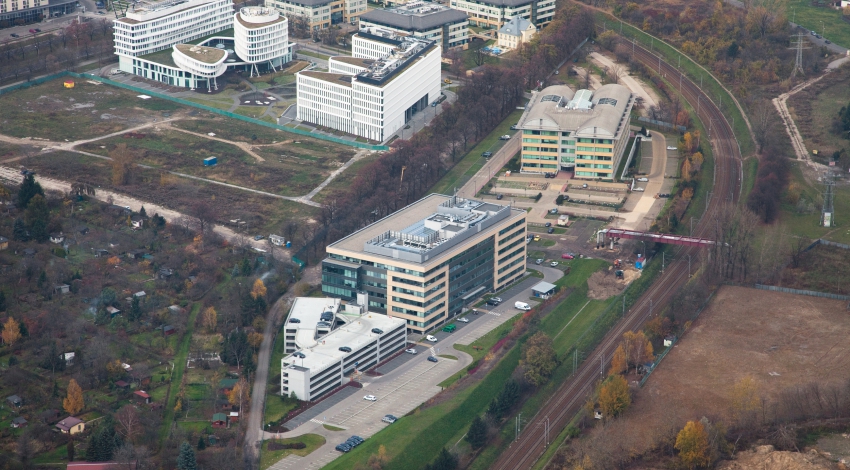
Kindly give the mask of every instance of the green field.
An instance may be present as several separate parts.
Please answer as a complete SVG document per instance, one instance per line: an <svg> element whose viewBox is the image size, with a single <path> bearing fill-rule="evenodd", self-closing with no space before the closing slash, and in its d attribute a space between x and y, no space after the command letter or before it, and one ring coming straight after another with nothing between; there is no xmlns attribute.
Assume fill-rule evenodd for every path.
<svg viewBox="0 0 850 470"><path fill-rule="evenodd" d="M846 48L850 48L850 25L842 20L840 11L827 6L821 7L813 6L811 1L807 0L789 0L786 5L786 15L789 20L794 19L796 23L805 28L810 30L814 30L836 44Z"/></svg>
<svg viewBox="0 0 850 470"><path fill-rule="evenodd" d="M485 151L495 152L502 147L505 141L498 140L501 135L512 134L517 131L511 131L510 127L516 124L522 114L523 110L515 110L506 117L491 133L475 146L442 178L434 186L431 192L442 194L452 194L454 188L459 188L471 179L479 169L483 167L486 161L481 155Z"/></svg>
<svg viewBox="0 0 850 470"><path fill-rule="evenodd" d="M188 353L194 329L196 319L202 305L196 302L192 307L187 324L186 329L179 344L178 349L174 358L174 373L171 381L172 385L164 410L163 421L162 427L160 431L160 439L164 441L168 433L175 418L175 412L174 408L177 400L177 392L179 387L182 382L186 366Z"/></svg>

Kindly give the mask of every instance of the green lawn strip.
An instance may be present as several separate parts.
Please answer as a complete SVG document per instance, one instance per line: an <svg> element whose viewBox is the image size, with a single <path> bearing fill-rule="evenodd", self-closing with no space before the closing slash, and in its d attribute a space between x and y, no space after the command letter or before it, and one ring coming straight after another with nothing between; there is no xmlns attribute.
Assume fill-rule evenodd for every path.
<svg viewBox="0 0 850 470"><path fill-rule="evenodd" d="M547 233L548 229L547 227L537 226L533 225L528 227L528 232L541 233ZM565 234L567 229L561 228L554 228L553 234Z"/></svg>
<svg viewBox="0 0 850 470"><path fill-rule="evenodd" d="M817 208L811 213L798 213L796 206L783 201L779 221L786 227L789 234L806 237L812 239L822 238L840 243L850 244L850 225L847 221L850 213L850 188L836 184L835 189L834 206L835 212L839 217L835 221L838 227L826 228L820 225L821 212ZM800 186L801 192L807 200L818 201L819 193L823 186L807 183L799 167L800 163L791 162L791 180Z"/></svg>
<svg viewBox="0 0 850 470"><path fill-rule="evenodd" d="M547 466L549 462L561 446L562 444L566 442L572 429L570 428L575 428L578 421L581 415L581 411L577 416L573 418L569 425L564 428L551 442L552 443L540 457L531 470L544 470Z"/></svg>
<svg viewBox="0 0 850 470"><path fill-rule="evenodd" d="M441 354L437 356L443 358L444 358L457 361L458 359L456 356L444 354Z"/></svg>
<svg viewBox="0 0 850 470"><path fill-rule="evenodd" d="M795 20L797 24L809 30L815 30L817 34L825 34L823 36L836 44L846 48L850 47L850 28L847 23L842 20L842 12L828 6L820 7L815 6L808 0L790 0L785 7L786 18Z"/></svg>
<svg viewBox="0 0 850 470"><path fill-rule="evenodd" d="M506 117L488 136L483 139L476 145L442 178L432 187L432 192L436 193L445 194L451 193L454 187L460 187L480 169L484 164L486 160L480 155L486 151L494 152L500 148L504 141L500 141L499 136L512 133L510 127L516 124L522 114L522 110L515 110Z"/></svg>
<svg viewBox="0 0 850 470"><path fill-rule="evenodd" d="M379 445L384 445L390 460L383 468L387 470L408 470L419 469L430 463L444 446L452 447L451 438L466 428L474 417L481 414L492 399L502 388L519 362L520 348L513 348L480 382L461 391L453 398L439 405L417 412L411 417L404 417L393 425L387 427L355 449L330 463L324 469L329 470L354 468L358 465L365 465L370 455L377 454Z"/></svg>
<svg viewBox="0 0 850 470"><path fill-rule="evenodd" d="M166 438L172 423L175 419L175 407L178 394L185 370L189 348L194 329L195 323L200 307L200 303L194 303L190 313L185 332L179 344L179 347L173 361L174 367L174 371L168 396L164 411L163 422L160 432L160 439L162 442Z"/></svg>
<svg viewBox="0 0 850 470"><path fill-rule="evenodd" d="M346 429L338 427L326 424L323 424L323 427L327 430L336 432L339 431L343 431Z"/></svg>
<svg viewBox="0 0 850 470"><path fill-rule="evenodd" d="M263 424L279 420L285 416L288 412L295 408L297 404L284 399L279 394L279 383L274 383L268 382L268 390L266 394L265 404L264 419ZM285 342L283 334L278 334L275 341L270 360L269 379L270 381L280 370L281 361L285 353ZM278 391L273 393L272 387Z"/></svg>
<svg viewBox="0 0 850 470"><path fill-rule="evenodd" d="M301 55L301 54L317 58L324 60L329 60L330 56L323 54L303 49L302 49L297 52L297 54Z"/></svg>
<svg viewBox="0 0 850 470"><path fill-rule="evenodd" d="M203 421L178 421L177 425L181 428L186 430L190 432L194 432L198 434L205 432L209 428L211 428L211 423L205 420Z"/></svg>
<svg viewBox="0 0 850 470"><path fill-rule="evenodd" d="M754 144L740 110L734 104L732 97L715 78L688 56L673 47L629 24L614 18L607 14L597 13L597 19L615 31L619 31L622 24L623 37L630 39L635 37L644 47L651 47L652 52L660 52L668 63L678 63L680 57L682 58L681 67L693 81L698 82L702 76L703 89L714 102L719 105L718 97L722 95L723 107L721 111L728 117L734 118L734 123L730 122L741 149L741 153L745 156L754 152Z"/></svg>
<svg viewBox="0 0 850 470"><path fill-rule="evenodd" d="M41 453L34 457L31 462L35 464L60 464L64 466L67 461L67 449L66 445L62 444L49 451Z"/></svg>
<svg viewBox="0 0 850 470"><path fill-rule="evenodd" d="M266 470L283 458L290 454L301 456L306 456L325 444L326 440L323 436L315 434L307 434L293 438L283 439L273 441L263 441L260 463L260 470ZM273 450L271 451L267 449L270 442L278 442L282 444L288 444L300 442L304 443L307 447L303 449L291 449Z"/></svg>

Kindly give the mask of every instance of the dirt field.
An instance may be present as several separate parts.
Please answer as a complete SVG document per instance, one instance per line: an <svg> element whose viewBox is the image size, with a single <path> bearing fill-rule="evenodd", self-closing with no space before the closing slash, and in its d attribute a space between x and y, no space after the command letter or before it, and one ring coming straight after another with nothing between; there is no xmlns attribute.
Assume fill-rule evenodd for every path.
<svg viewBox="0 0 850 470"><path fill-rule="evenodd" d="M641 276L641 272L630 266L624 267L624 279L617 279L614 274L614 270L600 271L593 273L588 280L588 297L592 299L603 300L619 294L633 281Z"/></svg>
<svg viewBox="0 0 850 470"><path fill-rule="evenodd" d="M654 372L643 388L636 392L633 405L622 418L614 420L605 428L606 440L615 439L636 456L654 447L661 439L672 439L685 422L706 416L713 421L731 422L730 409L733 384L750 374L758 385L758 395L766 399L768 415L772 405L782 391L791 387L817 382L822 385L835 384L850 379L850 344L846 340L850 332L850 313L846 310L848 302L729 286L723 286L715 295L711 303Z"/></svg>

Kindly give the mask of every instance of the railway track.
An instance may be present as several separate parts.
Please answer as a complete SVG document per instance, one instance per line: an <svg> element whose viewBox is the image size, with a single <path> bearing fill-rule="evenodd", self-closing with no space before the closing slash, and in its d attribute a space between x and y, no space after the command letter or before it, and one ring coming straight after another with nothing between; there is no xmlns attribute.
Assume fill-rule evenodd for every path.
<svg viewBox="0 0 850 470"><path fill-rule="evenodd" d="M653 313L661 311L679 287L686 284L688 277L687 255L697 259L699 249L691 247L681 247L674 254L674 260L655 283L641 297L627 314L614 326L571 378L565 381L528 424L516 440L505 449L491 468L501 470L525 470L531 468L550 444L547 440L559 434L580 409L589 393L599 379L604 377L604 372L623 333L640 329ZM677 82L681 83L681 94L694 110L698 110L698 116L708 130L709 138L714 151L713 195L709 199L706 209L695 230L695 235L708 238L712 221L722 208L725 202L737 203L741 195L742 165L740 150L732 129L721 111L699 87L685 76L680 78L680 71L641 46L634 45L634 58L666 79L675 89ZM549 432L545 432L547 420Z"/></svg>

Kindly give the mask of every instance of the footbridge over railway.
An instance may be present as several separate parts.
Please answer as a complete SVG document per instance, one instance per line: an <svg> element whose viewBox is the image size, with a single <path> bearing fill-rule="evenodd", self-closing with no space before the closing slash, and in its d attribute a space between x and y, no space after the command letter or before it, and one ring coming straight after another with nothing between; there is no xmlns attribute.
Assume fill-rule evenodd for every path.
<svg viewBox="0 0 850 470"><path fill-rule="evenodd" d="M646 242L652 242L695 247L707 247L715 244L715 241L698 237L669 234L646 232L612 228L597 231L597 248L603 247L606 243L610 243L612 248L615 241L621 239L633 239Z"/></svg>

